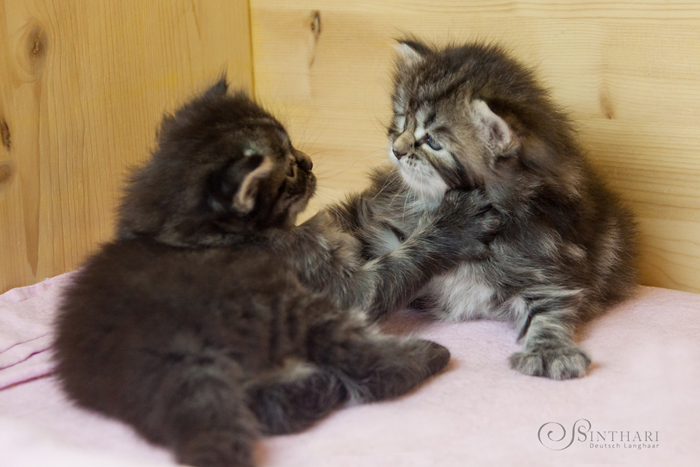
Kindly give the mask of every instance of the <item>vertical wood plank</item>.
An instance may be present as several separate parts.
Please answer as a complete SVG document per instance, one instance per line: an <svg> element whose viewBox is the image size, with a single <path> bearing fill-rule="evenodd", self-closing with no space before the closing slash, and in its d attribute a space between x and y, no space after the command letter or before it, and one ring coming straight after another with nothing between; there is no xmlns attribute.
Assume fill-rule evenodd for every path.
<svg viewBox="0 0 700 467"><path fill-rule="evenodd" d="M127 167L147 159L163 110L170 110L210 83L226 70L233 85L252 91L252 63L247 0L146 0L0 0L0 131L3 143L0 147L0 292L77 268L89 252L112 235L116 201Z"/></svg>

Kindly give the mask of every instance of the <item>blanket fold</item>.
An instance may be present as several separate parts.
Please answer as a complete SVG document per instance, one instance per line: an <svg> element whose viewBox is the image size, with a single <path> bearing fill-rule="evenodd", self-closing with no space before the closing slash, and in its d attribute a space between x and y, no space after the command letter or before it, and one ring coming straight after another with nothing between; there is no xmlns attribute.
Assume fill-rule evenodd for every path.
<svg viewBox="0 0 700 467"><path fill-rule="evenodd" d="M72 273L67 273L31 286L13 289L0 296L0 390L50 374L52 369L50 350L53 337L52 326L60 299L60 293L71 280Z"/></svg>

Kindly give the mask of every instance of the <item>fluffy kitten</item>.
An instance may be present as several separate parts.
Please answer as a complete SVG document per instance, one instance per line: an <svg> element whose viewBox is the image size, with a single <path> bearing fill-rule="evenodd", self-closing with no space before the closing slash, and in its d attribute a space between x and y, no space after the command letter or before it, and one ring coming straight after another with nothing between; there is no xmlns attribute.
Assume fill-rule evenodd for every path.
<svg viewBox="0 0 700 467"><path fill-rule="evenodd" d="M524 348L510 358L510 366L525 374L560 379L584 376L591 362L587 353L573 343L576 325L629 295L635 285L636 232L633 217L594 174L574 138L574 132L565 114L552 103L547 92L537 84L530 70L506 55L499 47L476 44L435 49L415 40L405 40L398 45L402 55L396 65L393 99L394 118L388 131L392 168L374 172L370 189L329 210L344 229L355 233L362 242L365 258L374 258L400 246L413 232L420 218L439 205L447 189L479 190L503 215L503 225L491 245L491 255L483 260L463 262L457 269L435 276L415 297L414 303L449 321L486 318L509 321L515 325Z"/></svg>
<svg viewBox="0 0 700 467"><path fill-rule="evenodd" d="M120 209L118 238L102 247L78 273L65 295L57 322L55 349L58 375L65 391L77 404L127 422L149 440L174 450L179 462L197 466L253 466L253 443L260 433L288 433L301 430L328 414L351 396L365 402L400 396L446 366L450 353L440 345L415 338L399 338L381 335L360 310L337 307L337 301L360 301L358 285L383 284L371 275L393 263L391 257L358 268L362 282L345 281L350 298L333 299L310 290L299 277L325 290L333 287L317 275L351 273L354 237L336 232L331 241L319 245L308 239L325 241L312 227L322 225L322 216L304 228L294 226L295 215L305 207L316 186L310 159L292 145L282 125L242 94L229 95L224 80L162 122L158 146L151 160L133 176ZM429 224L444 225L444 233L427 227L425 241L432 235L450 238L450 216L458 216L473 197L448 206ZM472 239L454 244L454 249L487 251L485 246ZM479 219L488 218L475 204L471 208ZM347 261L339 267L331 263L334 259ZM427 282L419 278L406 284Z"/></svg>

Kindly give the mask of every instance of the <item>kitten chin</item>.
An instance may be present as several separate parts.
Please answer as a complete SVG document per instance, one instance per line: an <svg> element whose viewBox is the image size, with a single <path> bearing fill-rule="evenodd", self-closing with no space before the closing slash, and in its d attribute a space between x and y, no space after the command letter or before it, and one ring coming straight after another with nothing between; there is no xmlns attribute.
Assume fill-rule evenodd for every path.
<svg viewBox="0 0 700 467"><path fill-rule="evenodd" d="M411 236L433 204L415 201L447 191L482 193L504 220L491 245L488 261L467 261L452 270L433 275L432 280L415 295L413 300L439 317L450 320L486 317L513 322L524 348L510 359L511 366L522 373L558 379L584 376L591 360L574 342L574 333L578 323L599 313L633 293L636 278L637 234L633 216L592 170L574 136L575 132L566 114L554 106L548 92L537 83L532 72L497 46L476 43L437 48L412 39L401 41L394 75L393 118L388 130L390 158L395 167L381 169L373 174L370 188L340 206L331 208L341 220L353 216L355 205L365 205L364 214L346 223L353 226L352 232L365 243L366 259L386 253Z"/></svg>
<svg viewBox="0 0 700 467"><path fill-rule="evenodd" d="M400 172L402 181L406 184L408 189L421 201L425 210L433 210L439 205L449 188L445 182L435 170L430 167L417 168L405 163L403 164L397 159L390 146L389 151L390 161L397 167Z"/></svg>

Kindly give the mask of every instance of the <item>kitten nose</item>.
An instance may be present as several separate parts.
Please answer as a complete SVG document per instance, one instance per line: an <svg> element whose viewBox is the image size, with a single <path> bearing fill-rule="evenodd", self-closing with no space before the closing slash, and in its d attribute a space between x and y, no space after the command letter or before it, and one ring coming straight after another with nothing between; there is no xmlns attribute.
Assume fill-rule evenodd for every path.
<svg viewBox="0 0 700 467"><path fill-rule="evenodd" d="M401 152L395 148L392 147L393 154L394 154L397 159L398 160L399 160L407 154L406 152Z"/></svg>
<svg viewBox="0 0 700 467"><path fill-rule="evenodd" d="M295 150L294 154L299 167L306 171L311 171L313 167L313 163L308 155L299 150Z"/></svg>

